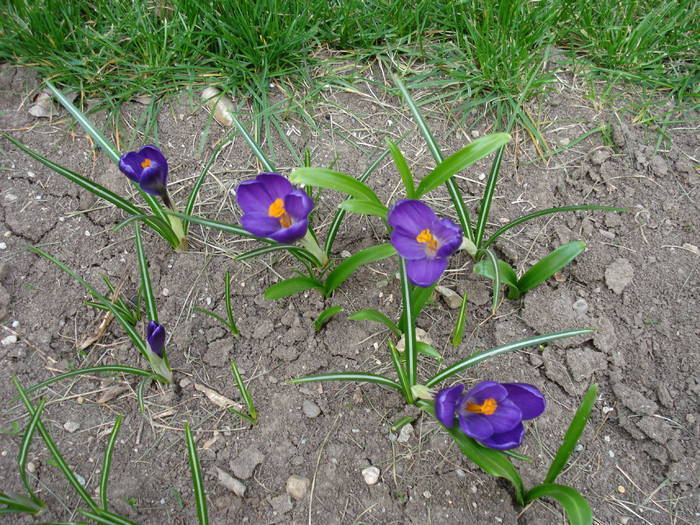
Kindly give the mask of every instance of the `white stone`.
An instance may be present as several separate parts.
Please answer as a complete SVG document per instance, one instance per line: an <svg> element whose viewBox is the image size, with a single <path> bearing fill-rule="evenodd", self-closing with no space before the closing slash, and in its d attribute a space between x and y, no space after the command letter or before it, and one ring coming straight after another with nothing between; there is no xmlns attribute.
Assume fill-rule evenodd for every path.
<svg viewBox="0 0 700 525"><path fill-rule="evenodd" d="M380 476L380 471L376 466L371 466L362 470L362 475L367 485L372 486L378 483Z"/></svg>
<svg viewBox="0 0 700 525"><path fill-rule="evenodd" d="M72 421L68 421L64 424L64 428L67 432L72 433L76 432L80 427L80 423L78 422Z"/></svg>
<svg viewBox="0 0 700 525"><path fill-rule="evenodd" d="M305 477L295 475L291 475L288 479L286 483L286 491L289 496L296 500L301 500L306 496L308 489L310 485L310 480Z"/></svg>
<svg viewBox="0 0 700 525"><path fill-rule="evenodd" d="M0 341L0 343L4 346L6 346L17 343L17 337L14 335L8 335Z"/></svg>

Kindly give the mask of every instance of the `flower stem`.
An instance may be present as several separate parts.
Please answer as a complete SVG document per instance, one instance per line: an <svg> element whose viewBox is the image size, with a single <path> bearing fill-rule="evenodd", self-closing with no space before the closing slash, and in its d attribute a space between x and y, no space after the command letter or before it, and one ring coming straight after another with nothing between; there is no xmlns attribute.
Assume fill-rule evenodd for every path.
<svg viewBox="0 0 700 525"><path fill-rule="evenodd" d="M173 215L168 215L168 220L173 231L179 240L179 244L176 248L177 251L184 252L187 250L188 244L181 219ZM166 190L161 196L166 207L173 211L178 212L177 209L170 199Z"/></svg>
<svg viewBox="0 0 700 525"><path fill-rule="evenodd" d="M313 255L319 261L320 265L319 267L324 267L328 262L328 257L326 253L321 249L316 240L312 234L311 231L307 231L306 235L299 241L301 245Z"/></svg>

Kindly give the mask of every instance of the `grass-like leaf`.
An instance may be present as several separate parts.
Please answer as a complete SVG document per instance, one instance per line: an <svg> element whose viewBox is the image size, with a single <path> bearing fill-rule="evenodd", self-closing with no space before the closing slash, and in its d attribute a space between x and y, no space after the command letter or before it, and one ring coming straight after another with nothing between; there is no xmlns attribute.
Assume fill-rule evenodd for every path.
<svg viewBox="0 0 700 525"><path fill-rule="evenodd" d="M409 404L414 402L413 396L406 372L406 369L403 363L401 356L392 341L389 340L388 343L392 360L399 382L404 397Z"/></svg>
<svg viewBox="0 0 700 525"><path fill-rule="evenodd" d="M497 263L498 275L500 281L508 286L508 298L513 299L517 299L520 294L517 283L517 275L514 269L508 263L496 258ZM483 259L474 265L473 269L474 273L486 277L495 281L496 274L494 271L493 259L489 257ZM492 253L488 249L485 253Z"/></svg>
<svg viewBox="0 0 700 525"><path fill-rule="evenodd" d="M559 247L541 259L527 271L522 275L517 284L519 290L522 294L535 287L549 278L565 266L586 249L585 241L574 241Z"/></svg>
<svg viewBox="0 0 700 525"><path fill-rule="evenodd" d="M418 198L435 189L449 180L457 173L499 148L510 141L510 135L506 133L496 133L478 138L460 150L441 161L433 170L420 181L415 193Z"/></svg>
<svg viewBox="0 0 700 525"><path fill-rule="evenodd" d="M458 362L437 373L424 383L426 386L431 387L443 381L449 377L463 370L486 360L502 354L532 346L538 345L560 339L594 332L594 329L579 329L559 332L543 335L528 338L484 351L476 353L464 360Z"/></svg>
<svg viewBox="0 0 700 525"><path fill-rule="evenodd" d="M0 505L6 505L6 507L0 508L0 515L7 514L22 513L37 514L42 508L29 498L18 494L10 494L0 493Z"/></svg>
<svg viewBox="0 0 700 525"><path fill-rule="evenodd" d="M319 332L324 325L334 316L342 310L342 306L336 305L325 309L321 313L314 322L315 331Z"/></svg>
<svg viewBox="0 0 700 525"><path fill-rule="evenodd" d="M111 469L113 452L121 425L122 424L123 416L119 414L111 431L106 450L104 455L102 471L100 477L100 490L99 492L101 505L104 510L108 512L108 488L109 474Z"/></svg>
<svg viewBox="0 0 700 525"><path fill-rule="evenodd" d="M412 290L407 276L406 263L403 258L399 258L400 262L400 270L402 301L402 305L404 320L403 332L405 345L404 355L406 356L406 368L409 387L413 387L417 382L417 354L415 328L415 322L414 311L412 307Z"/></svg>
<svg viewBox="0 0 700 525"><path fill-rule="evenodd" d="M477 219L477 223L475 233L474 243L478 250L483 239L483 236L490 212L491 205L499 175L502 158L505 150L505 146L501 146L496 154L491 166L488 179L484 191L481 202Z"/></svg>
<svg viewBox="0 0 700 525"><path fill-rule="evenodd" d="M292 183L308 185L315 187L340 191L357 199L381 204L379 199L370 187L349 175L326 168L314 168L298 168L293 171L289 178Z"/></svg>
<svg viewBox="0 0 700 525"><path fill-rule="evenodd" d="M405 189L407 199L414 199L420 197L416 193L414 185L413 175L403 154L392 140L387 139L386 141L392 156L396 168L399 173Z"/></svg>
<svg viewBox="0 0 700 525"><path fill-rule="evenodd" d="M490 250L486 250L486 254L488 258L491 263L491 267L493 271L493 280L492 303L492 313L495 314L499 305L501 289L501 281L500 268L498 264L497 259L494 253Z"/></svg>
<svg viewBox="0 0 700 525"><path fill-rule="evenodd" d="M231 111L229 115L241 135L247 143L264 168L268 172L275 172L276 170L274 166L266 156L262 150L262 149L249 133L237 117L235 113Z"/></svg>
<svg viewBox="0 0 700 525"><path fill-rule="evenodd" d="M426 287L412 286L411 301L413 315L413 319L417 319L426 304L432 297L436 284ZM402 333L406 330L406 318L405 311L402 311L398 326Z"/></svg>
<svg viewBox="0 0 700 525"><path fill-rule="evenodd" d="M543 497L551 498L560 503L564 510L571 525L591 525L593 521L593 516L589 504L583 496L571 487L548 483L544 483L533 488L527 492L525 497L527 503Z"/></svg>
<svg viewBox="0 0 700 525"><path fill-rule="evenodd" d="M31 486L26 468L27 459L32 440L45 405L45 401L41 400L27 426L23 434L23 438L20 447L18 457L18 463L20 478L32 501L36 505L37 510L44 507L44 503L35 493Z"/></svg>
<svg viewBox="0 0 700 525"><path fill-rule="evenodd" d="M357 270L360 266L387 258L395 254L397 250L389 243L385 243L367 248L347 258L328 274L324 284L324 294L328 296Z"/></svg>
<svg viewBox="0 0 700 525"><path fill-rule="evenodd" d="M102 366L91 367L75 370L63 373L34 385L25 389L28 394L45 387L68 378L80 375L95 373L116 372L141 376L146 377L152 377L157 380L162 379L154 375L152 371L127 366L119 365L100 365Z"/></svg>
<svg viewBox="0 0 700 525"><path fill-rule="evenodd" d="M40 419L38 419L36 425L37 429L50 452L56 464L66 478L69 483L78 494L83 501L94 511L99 511L99 508L92 498L79 481L62 456L55 443ZM12 380L25 407L30 416L33 417L36 409L34 407L26 392L15 376Z"/></svg>
<svg viewBox="0 0 700 525"><path fill-rule="evenodd" d="M339 208L346 211L357 214L377 216L381 218L386 219L388 212L388 208L380 203L356 198L349 198L340 203Z"/></svg>
<svg viewBox="0 0 700 525"><path fill-rule="evenodd" d="M297 277L284 280L269 287L265 290L264 295L265 299L272 300L283 298L310 289L316 289L323 293L324 289L323 285L317 280L309 277Z"/></svg>
<svg viewBox="0 0 700 525"><path fill-rule="evenodd" d="M291 379L290 382L296 384L316 382L329 381L367 382L389 387L402 392L401 386L396 382L384 376L369 373L357 372L337 372L331 373L318 374L310 376L306 376L299 378Z"/></svg>
<svg viewBox="0 0 700 525"><path fill-rule="evenodd" d="M77 510L80 514L91 519L96 523L100 525L138 525L137 523L130 520L129 519L106 510L98 509L98 511L93 511Z"/></svg>
<svg viewBox="0 0 700 525"><path fill-rule="evenodd" d="M397 337L401 337L401 331L397 325L381 312L375 309L363 309L357 311L347 318L354 321L370 321L382 323Z"/></svg>
<svg viewBox="0 0 700 525"><path fill-rule="evenodd" d="M458 347L461 343L463 337L466 324L466 316L468 301L468 294L466 291L463 296L454 330L451 338L451 342L454 347Z"/></svg>
<svg viewBox="0 0 700 525"><path fill-rule="evenodd" d="M225 276L225 304L228 322L229 329L234 336L241 334L235 322L232 305L231 284L231 274L229 270L227 270Z"/></svg>
<svg viewBox="0 0 700 525"><path fill-rule="evenodd" d="M189 466L191 474L194 494L196 502L198 521L200 525L208 525L208 517L206 497L203 481L203 476L200 463L198 458L196 446L189 424L185 423L185 432Z"/></svg>
<svg viewBox="0 0 700 525"><path fill-rule="evenodd" d="M230 367L240 393L244 400L248 411L249 419L254 425L257 424L257 414L251 393L246 386L234 361L230 359Z"/></svg>
<svg viewBox="0 0 700 525"><path fill-rule="evenodd" d="M262 247L251 250L235 257L235 260L240 261L257 257L278 251L286 251L298 258L302 258L314 266L318 268L321 264L314 255L307 250L298 246L282 244L273 244L271 245Z"/></svg>
<svg viewBox="0 0 700 525"><path fill-rule="evenodd" d="M474 440L462 432L458 425L448 428L441 424L444 429L452 438L462 453L486 472L491 475L498 477L504 478L511 482L515 490L516 499L520 505L524 504L524 487L523 482L518 472L512 464L501 452L481 446ZM418 407L425 411L435 418L434 403L422 400L418 402Z"/></svg>
<svg viewBox="0 0 700 525"><path fill-rule="evenodd" d="M152 285L148 268L148 263L143 244L139 224L134 224L135 246L140 276L142 295L144 299L146 310L149 319L158 323L158 317L156 303L153 292Z"/></svg>
<svg viewBox="0 0 700 525"><path fill-rule="evenodd" d="M544 484L549 484L554 483L566 464L583 432L589 418L597 396L598 388L598 384L592 384L587 391L566 432L563 440L550 466L544 480Z"/></svg>

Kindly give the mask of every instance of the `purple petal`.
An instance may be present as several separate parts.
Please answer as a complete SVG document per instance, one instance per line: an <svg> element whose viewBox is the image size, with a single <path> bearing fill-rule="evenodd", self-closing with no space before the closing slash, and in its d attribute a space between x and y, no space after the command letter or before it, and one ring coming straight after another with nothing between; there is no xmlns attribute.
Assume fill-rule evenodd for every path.
<svg viewBox="0 0 700 525"><path fill-rule="evenodd" d="M479 383L466 393L464 397L465 401L471 401L477 404L482 404L485 400L490 398L498 402L506 398L508 394L507 390L499 383L491 381L484 381Z"/></svg>
<svg viewBox="0 0 700 525"><path fill-rule="evenodd" d="M486 439L493 435L493 428L489 416L481 414L475 414L460 412L459 417L460 428L467 435L479 441Z"/></svg>
<svg viewBox="0 0 700 525"><path fill-rule="evenodd" d="M393 227L401 227L409 234L413 234L414 238L424 229L429 229L437 219L436 216L430 207L421 201L405 199L397 202L391 209L388 214L387 219L388 224Z"/></svg>
<svg viewBox="0 0 700 525"><path fill-rule="evenodd" d="M266 236L280 243L289 244L287 243L292 243L304 237L308 227L308 222L306 218L300 221L293 223L290 227L281 229L272 234Z"/></svg>
<svg viewBox="0 0 700 525"><path fill-rule="evenodd" d="M522 421L522 413L517 405L507 398L497 403L497 407L493 414L489 416L489 420L494 429L494 433L502 433L511 430Z"/></svg>
<svg viewBox="0 0 700 525"><path fill-rule="evenodd" d="M452 387L441 390L435 395L435 413L437 418L442 424L448 428L453 428L455 411L460 400L461 395L464 389L464 385L457 385Z"/></svg>
<svg viewBox="0 0 700 525"><path fill-rule="evenodd" d="M121 156L119 163L119 169L130 179L135 182L140 182L142 171L141 162L145 159L137 152L129 152Z"/></svg>
<svg viewBox="0 0 700 525"><path fill-rule="evenodd" d="M237 202L245 214L256 213L261 213L268 214L269 207L275 199L271 197L263 183L256 180L249 180L240 184L236 191Z"/></svg>
<svg viewBox="0 0 700 525"><path fill-rule="evenodd" d="M396 227L392 232L391 237L391 243L402 258L409 260L420 259L426 258L426 253L424 245L423 245L416 240L416 236L412 234L400 227Z"/></svg>
<svg viewBox="0 0 700 525"><path fill-rule="evenodd" d="M520 446L523 440L525 433L525 429L522 423L519 423L516 427L506 432L500 433L496 433L491 436L490 437L479 441L485 446L499 450L508 450Z"/></svg>
<svg viewBox="0 0 700 525"><path fill-rule="evenodd" d="M167 171L164 171L160 165L154 162L148 167L143 170L140 178L139 185L144 192L153 195L162 196L166 191Z"/></svg>
<svg viewBox="0 0 700 525"><path fill-rule="evenodd" d="M446 218L434 223L432 227L432 233L439 241L439 247L435 257L447 257L452 254L458 249L462 242L462 235L461 228L456 225L449 219Z"/></svg>
<svg viewBox="0 0 700 525"><path fill-rule="evenodd" d="M252 234L261 237L271 237L272 234L280 230L281 226L278 218L271 217L265 213L256 212L252 213L246 213L241 218L241 225Z"/></svg>
<svg viewBox="0 0 700 525"><path fill-rule="evenodd" d="M168 166L167 160L160 150L156 146L152 145L146 145L140 149L138 153L142 156L142 160L147 158L163 167L167 175Z"/></svg>
<svg viewBox="0 0 700 525"><path fill-rule="evenodd" d="M150 321L147 327L147 341L152 351L161 358L162 356L165 343L166 333L164 327L154 321Z"/></svg>
<svg viewBox="0 0 700 525"><path fill-rule="evenodd" d="M427 258L406 261L406 268L409 281L413 284L420 287L426 287L430 286L438 280L447 266L447 258Z"/></svg>
<svg viewBox="0 0 700 525"><path fill-rule="evenodd" d="M284 208L291 218L296 222L307 218L314 206L313 201L305 191L296 189L285 196L284 201Z"/></svg>
<svg viewBox="0 0 700 525"><path fill-rule="evenodd" d="M504 383L503 385L506 389L508 393L508 398L516 404L520 409L522 413L522 419L525 420L536 418L544 412L546 405L546 400L540 391L532 385L517 383Z"/></svg>
<svg viewBox="0 0 700 525"><path fill-rule="evenodd" d="M293 190L291 183L283 176L277 173L262 173L257 176L255 180L262 184L264 186L271 198L271 202L279 198L283 198Z"/></svg>

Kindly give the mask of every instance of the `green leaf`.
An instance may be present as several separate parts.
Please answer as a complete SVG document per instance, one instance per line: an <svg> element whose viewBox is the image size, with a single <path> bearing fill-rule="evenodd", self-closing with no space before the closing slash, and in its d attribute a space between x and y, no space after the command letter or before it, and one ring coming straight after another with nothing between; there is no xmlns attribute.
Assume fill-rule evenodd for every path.
<svg viewBox="0 0 700 525"><path fill-rule="evenodd" d="M449 377L481 362L505 353L525 348L531 346L539 345L556 340L577 335L592 333L594 329L578 329L547 334L528 338L484 351L476 353L464 360L458 362L439 372L430 378L424 385L431 387L443 381Z"/></svg>
<svg viewBox="0 0 700 525"><path fill-rule="evenodd" d="M386 141L393 158L396 168L399 173L405 189L407 199L415 199L416 197L413 176L406 160L402 153L395 143L388 139Z"/></svg>
<svg viewBox="0 0 700 525"><path fill-rule="evenodd" d="M352 213L364 215L374 215L382 218L386 218L388 213L388 208L380 203L377 202L354 198L349 198L339 204L339 208Z"/></svg>
<svg viewBox="0 0 700 525"><path fill-rule="evenodd" d="M586 425L589 418L596 399L598 388L598 384L592 384L587 391L566 432L563 440L551 464L544 481L545 484L554 483L565 466L573 451Z"/></svg>
<svg viewBox="0 0 700 525"><path fill-rule="evenodd" d="M203 481L203 476L197 453L196 445L192 433L190 429L189 424L185 423L185 432L189 466L191 474L194 494L196 502L198 520L200 525L208 525L208 517L206 497Z"/></svg>
<svg viewBox="0 0 700 525"><path fill-rule="evenodd" d="M78 512L84 516L89 518L99 525L138 525L137 523L111 512L107 510L98 509L97 511L87 511L78 509Z"/></svg>
<svg viewBox="0 0 700 525"><path fill-rule="evenodd" d="M483 238L484 233L491 207L492 200L495 192L495 189L499 174L502 159L505 149L503 145L498 151L492 163L491 167L480 205L475 233L474 244L478 250Z"/></svg>
<svg viewBox="0 0 700 525"><path fill-rule="evenodd" d="M45 401L41 400L26 428L23 433L23 437L18 456L18 463L20 478L25 488L37 510L44 507L44 503L35 493L30 484L26 468L27 459L32 440L34 435L41 415L45 406Z"/></svg>
<svg viewBox="0 0 700 525"><path fill-rule="evenodd" d="M460 345L463 338L464 331L466 324L466 312L468 301L468 293L465 292L463 296L460 308L454 330L451 338L451 342L454 347L458 347Z"/></svg>
<svg viewBox="0 0 700 525"><path fill-rule="evenodd" d="M408 378L406 372L402 359L393 342L389 339L388 344L392 359L402 392L407 403L413 403L414 399L413 395L411 391L411 387L408 382Z"/></svg>
<svg viewBox="0 0 700 525"><path fill-rule="evenodd" d="M332 306L324 310L317 318L314 323L316 333L319 332L324 325L335 315L343 310L342 306L336 305L337 306Z"/></svg>
<svg viewBox="0 0 700 525"><path fill-rule="evenodd" d="M443 184L460 171L489 154L510 141L510 135L506 133L497 133L480 137L460 150L446 158L441 162L427 175L421 180L416 191L416 197L419 198Z"/></svg>
<svg viewBox="0 0 700 525"><path fill-rule="evenodd" d="M520 294L517 284L517 275L514 269L504 261L497 259L498 275L502 283L506 284L509 290L509 295L507 296L511 299L517 299ZM492 259L489 257L482 260L475 264L473 268L474 273L481 275L489 279L494 280L495 276L494 267Z"/></svg>
<svg viewBox="0 0 700 525"><path fill-rule="evenodd" d="M146 311L150 321L158 322L157 309L148 268L148 262L145 253L140 231L140 226L134 223L135 243L138 265L140 274L141 288L146 308Z"/></svg>
<svg viewBox="0 0 700 525"><path fill-rule="evenodd" d="M417 382L417 356L415 326L416 317L412 305L412 290L407 276L406 261L401 257L399 258L400 266L400 270L402 301L402 306L404 319L403 330L405 348L404 353L406 360L406 369L409 387L413 387Z"/></svg>
<svg viewBox="0 0 700 525"><path fill-rule="evenodd" d="M368 247L346 259L336 267L333 271L328 274L324 284L324 294L328 296L357 270L360 266L390 257L396 253L395 248L389 243Z"/></svg>
<svg viewBox="0 0 700 525"><path fill-rule="evenodd" d="M239 390L246 404L250 420L253 424L257 424L257 414L250 391L246 386L234 361L230 359L230 367Z"/></svg>
<svg viewBox="0 0 700 525"><path fill-rule="evenodd" d="M277 251L287 251L296 257L301 257L305 259L314 266L320 266L320 262L309 251L294 245L278 244L274 244L262 247L251 250L235 257L234 260L241 261L260 256Z"/></svg>
<svg viewBox="0 0 700 525"><path fill-rule="evenodd" d="M417 352L434 358L439 360L443 358L441 355L435 348L428 344L420 341L416 341L416 350Z"/></svg>
<svg viewBox="0 0 700 525"><path fill-rule="evenodd" d="M100 478L100 501L104 510L108 511L108 479L111 468L112 456L114 448L122 422L123 416L119 414L116 420L110 435L103 461L103 466Z"/></svg>
<svg viewBox="0 0 700 525"><path fill-rule="evenodd" d="M239 120L233 111L229 111L228 114L241 135L247 143L264 168L268 172L275 172L276 170L274 166L265 155L262 150L262 149L248 132L247 130ZM222 96L226 95L222 93Z"/></svg>
<svg viewBox="0 0 700 525"><path fill-rule="evenodd" d="M522 294L535 287L550 277L565 266L578 255L584 251L586 246L583 241L574 241L561 246L544 257L529 269L518 281L517 286Z"/></svg>
<svg viewBox="0 0 700 525"><path fill-rule="evenodd" d="M594 522L592 512L588 503L584 497L571 487L554 484L544 483L529 490L526 495L526 502L531 502L539 498L545 497L554 499L561 504L567 515L570 525L590 525Z"/></svg>
<svg viewBox="0 0 700 525"><path fill-rule="evenodd" d="M425 305L432 297L436 284L426 287L413 286L411 294L411 302L413 315L413 319L417 319L422 311ZM398 325L402 332L405 331L405 311L403 311Z"/></svg>
<svg viewBox="0 0 700 525"><path fill-rule="evenodd" d="M291 383L299 384L304 383L328 381L339 381L364 382L373 383L392 388L397 390L402 391L401 386L394 381L384 376L369 373L355 372L335 372L302 377L290 380Z"/></svg>
<svg viewBox="0 0 700 525"><path fill-rule="evenodd" d="M361 309L349 316L348 319L355 321L369 321L378 322L383 324L392 331L393 334L397 337L401 337L401 332L398 326L385 315L377 310L373 309Z"/></svg>
<svg viewBox="0 0 700 525"><path fill-rule="evenodd" d="M501 285L501 280L500 269L495 255L492 250L487 250L486 253L491 263L491 267L493 272L493 280L492 303L492 314L496 313L500 301Z"/></svg>
<svg viewBox="0 0 700 525"><path fill-rule="evenodd" d="M309 277L297 277L284 280L269 287L265 290L264 295L265 299L272 300L283 298L310 289L316 289L323 293L324 290L323 285L318 281Z"/></svg>
<svg viewBox="0 0 700 525"><path fill-rule="evenodd" d="M480 445L461 431L458 424L449 429L440 423L443 428L447 431L464 455L479 466L483 470L488 474L506 479L511 482L514 488L517 502L522 505L524 502L524 486L521 477L510 461L499 451L484 447ZM417 406L435 418L434 405L432 402L420 401Z"/></svg>
<svg viewBox="0 0 700 525"><path fill-rule="evenodd" d="M289 179L292 183L301 184L340 191L360 200L364 200L381 204L378 198L372 189L368 186L349 175L325 168L298 168L292 172Z"/></svg>
<svg viewBox="0 0 700 525"><path fill-rule="evenodd" d="M137 368L120 365L103 365L101 366L91 367L70 371L56 376L36 384L24 390L28 394L54 383L68 378L80 375L96 373L113 372L117 372L142 376L145 377L153 376L153 372Z"/></svg>
<svg viewBox="0 0 700 525"><path fill-rule="evenodd" d="M234 336L238 336L240 332L235 322L232 306L231 293L231 275L229 270L227 270L225 276L225 304L227 315L228 321L228 325L229 329Z"/></svg>

